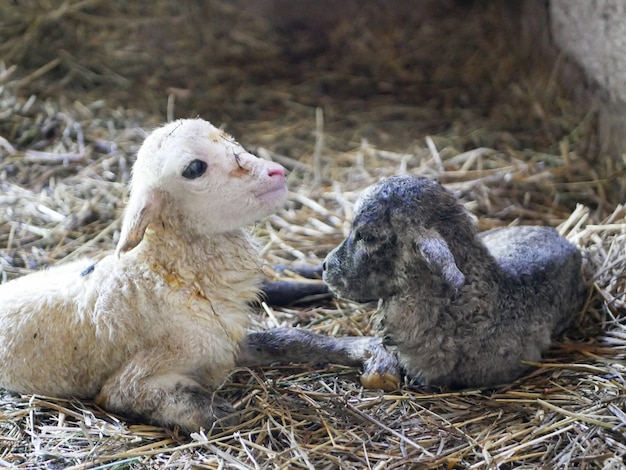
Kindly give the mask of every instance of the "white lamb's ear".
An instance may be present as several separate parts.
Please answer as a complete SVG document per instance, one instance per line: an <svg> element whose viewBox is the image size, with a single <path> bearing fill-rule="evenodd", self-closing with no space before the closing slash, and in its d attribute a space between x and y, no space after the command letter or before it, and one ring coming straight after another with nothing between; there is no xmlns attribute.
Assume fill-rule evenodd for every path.
<svg viewBox="0 0 626 470"><path fill-rule="evenodd" d="M435 273L439 274L448 284L458 291L463 285L465 281L465 277L462 272L458 269L453 255L444 239L438 233L428 233L429 236L421 238L417 244L417 248L424 259Z"/></svg>
<svg viewBox="0 0 626 470"><path fill-rule="evenodd" d="M140 191L138 194L132 194L125 210L120 237L116 249L116 253L118 257L127 252L133 249L142 241L145 231L149 224L155 220L161 212L163 208L163 197L157 190Z"/></svg>

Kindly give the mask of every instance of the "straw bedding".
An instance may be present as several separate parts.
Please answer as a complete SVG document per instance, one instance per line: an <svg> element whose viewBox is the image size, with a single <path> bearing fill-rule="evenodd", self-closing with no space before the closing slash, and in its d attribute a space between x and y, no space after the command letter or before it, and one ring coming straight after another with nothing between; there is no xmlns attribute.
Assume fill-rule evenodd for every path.
<svg viewBox="0 0 626 470"><path fill-rule="evenodd" d="M168 116L200 115L224 126L252 150L289 167L290 200L284 209L253 227L269 264L315 265L344 237L359 190L383 176L406 172L436 177L453 190L478 217L481 229L519 223L555 226L583 251L590 296L584 310L545 358L515 383L493 389L450 393L407 384L392 394L361 389L357 370L329 365L307 365L235 371L221 392L243 412L243 424L220 434L210 429L187 438L169 430L128 422L85 402L38 396L19 396L0 389L0 466L27 468L623 468L626 451L626 216L623 162L597 152L593 113L576 105L554 80L554 71L515 56L510 36L503 33L501 11L492 3L443 2L435 14L402 28L391 12L374 22L370 10L328 26L324 37L272 29L268 20L220 2L180 2L177 7L163 3L83 1L3 3L0 81L0 273L3 281L76 256L98 256L115 245L132 159L147 130ZM323 300L287 308L261 307L253 321L258 328L293 324L331 335L368 335L375 305ZM171 34L164 45L157 42L156 30ZM208 21L211 28L200 28L198 17ZM200 36L208 51L194 46ZM132 47L141 38L146 51Z"/></svg>

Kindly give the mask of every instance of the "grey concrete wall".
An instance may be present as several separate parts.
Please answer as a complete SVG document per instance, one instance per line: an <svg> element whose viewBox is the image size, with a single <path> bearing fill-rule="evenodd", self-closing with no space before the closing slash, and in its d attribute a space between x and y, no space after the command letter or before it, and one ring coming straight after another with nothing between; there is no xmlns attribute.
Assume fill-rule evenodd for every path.
<svg viewBox="0 0 626 470"><path fill-rule="evenodd" d="M561 50L583 67L587 74L601 86L613 101L620 100L626 102L626 0L550 0L550 14L552 31L555 43Z"/></svg>
<svg viewBox="0 0 626 470"><path fill-rule="evenodd" d="M601 152L626 160L626 0L498 0L515 24L519 24L522 38L520 45L527 54L553 62L562 53L567 60L558 62L561 79L587 107L589 98L598 103ZM234 4L264 16L276 27L286 29L301 29L304 23L310 31L327 28L341 18L354 16L363 5L362 0L258 0L253 3L245 0L233 0ZM405 0L373 0L368 3L378 5L382 9L390 9L417 18L427 18L439 9L451 8L455 5L455 1L425 0L410 3ZM503 21L503 27L511 27L510 22Z"/></svg>
<svg viewBox="0 0 626 470"><path fill-rule="evenodd" d="M554 44L567 56L582 67L592 87L592 92L600 103L600 133L604 151L621 156L626 153L626 0L549 0L550 26Z"/></svg>

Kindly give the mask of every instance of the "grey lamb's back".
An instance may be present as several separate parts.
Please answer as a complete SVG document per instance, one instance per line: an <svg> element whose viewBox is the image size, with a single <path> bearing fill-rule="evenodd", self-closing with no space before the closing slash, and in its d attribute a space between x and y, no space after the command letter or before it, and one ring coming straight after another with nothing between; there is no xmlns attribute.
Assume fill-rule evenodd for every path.
<svg viewBox="0 0 626 470"><path fill-rule="evenodd" d="M532 297L526 299L525 303L544 302L544 305L536 305L537 311L548 314L554 312L554 333L560 333L571 321L571 313L579 307L585 291L580 275L581 267L581 255L578 249L558 234L554 228L537 226L516 226L512 227L492 229L478 235L496 261L498 265L506 274L502 279L502 289L517 292L519 296L532 292Z"/></svg>
<svg viewBox="0 0 626 470"><path fill-rule="evenodd" d="M575 262L580 259L580 253L574 246L558 234L555 228L535 226L514 226L516 227L497 228L478 234L500 266L509 274L514 276L535 275L542 272L549 272L554 268L567 265L573 267Z"/></svg>

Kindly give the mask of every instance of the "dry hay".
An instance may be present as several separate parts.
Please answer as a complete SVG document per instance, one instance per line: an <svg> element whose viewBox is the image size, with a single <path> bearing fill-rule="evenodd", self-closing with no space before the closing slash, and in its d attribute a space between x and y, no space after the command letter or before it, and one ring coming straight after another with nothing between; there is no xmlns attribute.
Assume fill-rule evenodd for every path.
<svg viewBox="0 0 626 470"><path fill-rule="evenodd" d="M565 336L531 372L514 383L495 389L454 392L424 389L408 384L392 394L361 389L356 369L307 365L236 371L221 392L243 412L242 424L224 433L208 430L186 438L173 431L128 422L85 402L0 392L0 466L23 468L467 468L621 468L626 450L626 315L626 208L618 204L623 196L623 168L614 168L609 160L589 162L591 117L576 113L549 78L534 84L529 78L515 83L513 96L488 96L475 99L493 115L486 117L470 107L457 114L446 103L423 107L390 105L390 96L371 97L366 108L349 113L357 98L329 102L317 111L315 92L306 103L289 101L305 89L302 83L284 89L285 116L238 123L223 116L242 116L251 105L246 96L232 96L232 108L217 107L218 120L223 118L255 152L281 162L289 168L290 201L285 209L255 226L268 263L316 264L344 237L358 191L382 176L404 172L436 177L453 190L479 218L481 228L523 223L555 226L583 250L590 291L587 304ZM36 85L38 77L0 67L0 205L0 272L3 280L82 255L98 256L115 245L132 158L147 129L161 118L109 106L93 88L71 94L74 100L48 99ZM258 309L257 326L296 325L331 335L368 334L374 306L341 301L327 301L301 306ZM300 70L314 92L316 80L368 87L354 72L372 52L370 43L348 40L368 30L363 20L333 29L334 40L346 39L344 53L355 59L338 72L319 75ZM80 16L86 7L105 8L106 1L65 2L69 9L57 12L71 24L89 21L93 28L103 27L98 15ZM65 72L87 78L99 62L65 60ZM425 123L419 137L390 140L418 121ZM491 121L510 121L519 123L519 133L494 127ZM505 70L490 79L493 91L510 77ZM100 69L101 76L122 87L117 67L115 73ZM243 22L251 35L267 26ZM454 74L442 66L439 76L444 82ZM419 90L425 83L389 85ZM382 37L383 45L407 38ZM269 48L264 61L276 56L276 50ZM228 75L226 59L217 72ZM451 130L441 126L447 120L456 122ZM389 63L379 73L389 73L395 64ZM243 90L262 92L264 84ZM46 24L62 25L50 15ZM494 54L504 54L496 40ZM541 109L531 117L524 113L530 109Z"/></svg>
<svg viewBox="0 0 626 470"><path fill-rule="evenodd" d="M426 143L409 155L376 149L365 143L352 151L323 153L321 185L313 187L315 162L300 162L290 181L292 194L288 208L255 227L271 263L316 263L342 238L357 190L384 175L405 171L439 177L467 201L469 208L494 215L480 218L484 228L505 223L508 217L557 226L585 251L593 287L588 307L570 333L574 340L560 342L545 360L515 384L495 390L444 393L408 387L391 394L363 390L358 383L358 371L333 367L321 369L307 366L236 372L221 392L244 411L244 423L228 432L199 434L188 439L154 427L130 424L87 403L4 393L1 400L1 464L26 468L104 468L115 461L115 468L191 468L277 466L395 468L409 465L487 467L512 462L544 466L607 462L626 452L623 425L626 325L624 321L626 210L620 205L607 218L581 205L570 214L553 196L573 194L594 198L600 182L580 178L585 166L581 161L566 162L564 156L537 154L526 160L485 148L457 154L447 147L433 153ZM122 126L133 117L101 116L78 105L58 123L63 136L41 153L13 150L8 141L2 143L2 203L8 210L0 222L3 276L10 278L46 264L80 255L98 253L114 244L131 156L144 134L137 128ZM328 304L260 312L257 321L265 327L280 324L300 325L327 334L367 334L373 306L334 301ZM47 104L33 103L45 122ZM15 98L13 109L28 104Z"/></svg>

